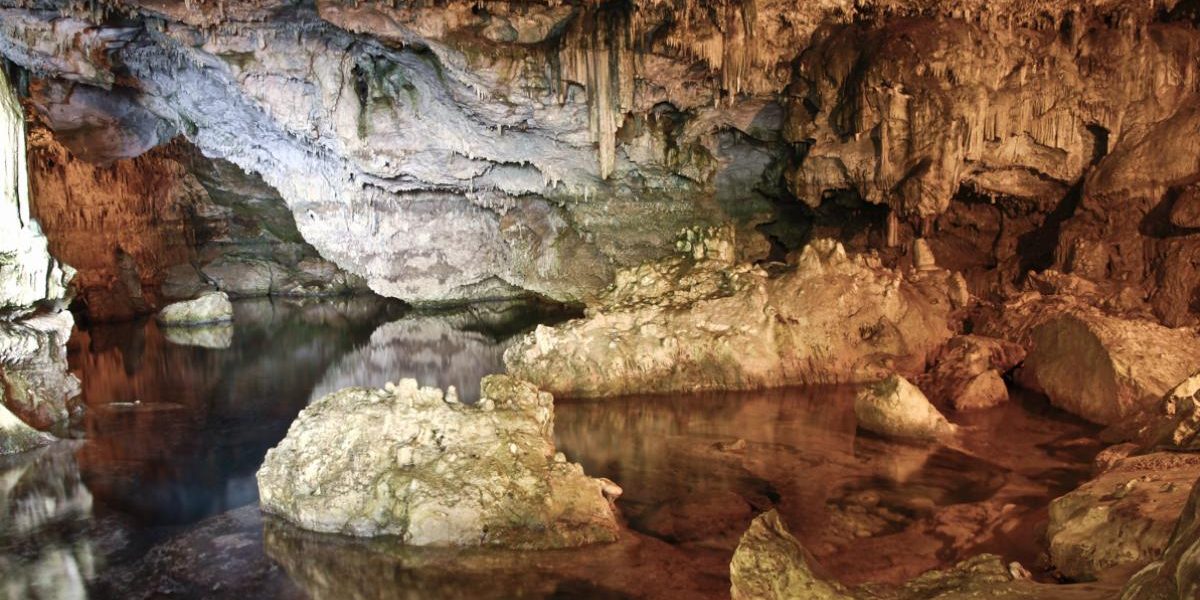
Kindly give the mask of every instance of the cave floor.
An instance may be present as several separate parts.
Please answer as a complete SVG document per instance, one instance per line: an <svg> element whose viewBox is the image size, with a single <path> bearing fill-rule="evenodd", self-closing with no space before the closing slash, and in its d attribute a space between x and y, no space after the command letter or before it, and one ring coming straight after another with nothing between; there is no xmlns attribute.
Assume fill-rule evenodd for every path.
<svg viewBox="0 0 1200 600"><path fill-rule="evenodd" d="M279 441L300 409L329 390L414 376L424 384L466 388L481 375L502 369L502 349L529 318L497 320L495 311L400 316L379 307L347 301L306 303L238 302L235 326L223 342L183 345L167 340L151 321L77 331L71 345L71 367L83 383L86 408L76 440L0 461L5 534L0 540L0 587L9 597L520 598L728 597L728 559L753 516L774 506L830 573L847 584L895 583L984 551L1021 563L1043 582L1053 580L1039 565L1047 503L1085 481L1100 445L1095 428L1048 407L1043 400L1014 393L1014 401L998 408L952 416L966 431L954 446L908 445L856 433L850 388L816 387L752 393L643 397L590 401L558 400L555 413L557 446L594 476L610 477L625 490L618 503L626 526L618 543L578 549L536 552L405 549L387 539L364 541L305 533L259 514L254 475L267 449Z"/></svg>

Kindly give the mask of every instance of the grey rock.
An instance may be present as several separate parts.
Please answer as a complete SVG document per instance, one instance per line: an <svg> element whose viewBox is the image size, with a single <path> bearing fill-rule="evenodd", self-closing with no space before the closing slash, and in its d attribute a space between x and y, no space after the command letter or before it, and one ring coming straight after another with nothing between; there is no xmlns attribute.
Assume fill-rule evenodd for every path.
<svg viewBox="0 0 1200 600"><path fill-rule="evenodd" d="M233 321L233 308L228 296L223 292L208 292L195 299L174 303L163 308L156 317L159 323L165 327L183 327L212 324Z"/></svg>

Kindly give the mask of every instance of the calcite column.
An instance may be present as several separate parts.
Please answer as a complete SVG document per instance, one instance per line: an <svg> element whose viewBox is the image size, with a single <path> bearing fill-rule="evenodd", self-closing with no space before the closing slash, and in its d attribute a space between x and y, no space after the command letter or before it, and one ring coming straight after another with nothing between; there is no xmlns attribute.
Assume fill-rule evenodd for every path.
<svg viewBox="0 0 1200 600"><path fill-rule="evenodd" d="M21 105L4 69L0 69L0 313L10 316L27 312L36 303L43 300L57 300L65 297L67 292L66 284L73 273L69 267L62 266L49 255L46 239L37 223L31 216L25 141L25 123Z"/></svg>

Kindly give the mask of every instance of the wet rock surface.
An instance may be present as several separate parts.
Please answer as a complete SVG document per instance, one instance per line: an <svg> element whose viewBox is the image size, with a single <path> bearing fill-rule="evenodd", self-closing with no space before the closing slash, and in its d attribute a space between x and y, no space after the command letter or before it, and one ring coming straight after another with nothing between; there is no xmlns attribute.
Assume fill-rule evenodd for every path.
<svg viewBox="0 0 1200 600"><path fill-rule="evenodd" d="M1200 455L1159 452L1124 458L1083 486L1051 503L1047 535L1050 557L1056 569L1066 577L1076 580L1093 580L1112 567L1140 567L1161 557L1189 496L1193 482L1200 476Z"/></svg>
<svg viewBox="0 0 1200 600"><path fill-rule="evenodd" d="M919 389L903 377L893 375L884 380L861 387L855 397L854 410L859 427L882 435L919 440L946 440L952 438L957 431L957 427L950 423L929 401Z"/></svg>
<svg viewBox="0 0 1200 600"><path fill-rule="evenodd" d="M792 265L772 274L757 266L736 262L727 231L690 232L679 241L686 254L617 273L616 282L588 312L586 317L552 328L540 327L506 352L505 360L510 372L558 394L570 396L609 396L632 393L681 392L718 389L739 390L810 383L850 383L877 380L891 372L918 373L924 369L925 357L950 337L948 273L941 271L911 279L873 263L869 256L848 256L841 244L826 239L809 244Z"/></svg>
<svg viewBox="0 0 1200 600"><path fill-rule="evenodd" d="M610 501L621 493L613 483L584 476L582 468L555 453L553 441L553 402L551 396L524 382L505 376L488 376L482 383L482 399L476 405L462 405L454 391L420 387L410 378L377 391L353 387L319 399L302 412L281 444L269 452L257 476L263 510L310 530L362 536L393 535L414 546L496 545L517 548L554 548L615 540L618 525Z"/></svg>
<svg viewBox="0 0 1200 600"><path fill-rule="evenodd" d="M1196 597L1200 592L1200 481L1197 482L1177 522L1161 559L1152 563L1132 577L1122 592L1120 600L1183 600Z"/></svg>

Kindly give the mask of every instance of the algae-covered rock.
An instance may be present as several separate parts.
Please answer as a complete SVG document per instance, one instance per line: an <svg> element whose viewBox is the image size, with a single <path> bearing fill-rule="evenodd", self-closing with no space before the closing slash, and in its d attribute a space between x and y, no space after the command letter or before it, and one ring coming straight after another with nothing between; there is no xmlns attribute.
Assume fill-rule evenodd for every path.
<svg viewBox="0 0 1200 600"><path fill-rule="evenodd" d="M1050 506L1047 534L1051 561L1060 573L1075 580L1092 580L1111 567L1134 565L1140 566L1160 557L1167 546L1178 515L1187 501L1192 482L1200 475L1200 455L1164 452L1122 458L1108 470L1071 492L1053 501Z"/></svg>
<svg viewBox="0 0 1200 600"><path fill-rule="evenodd" d="M854 407L859 427L877 433L890 436L926 440L938 440L954 435L957 428L940 413L917 387L899 375L893 375L881 381L861 387L856 397Z"/></svg>
<svg viewBox="0 0 1200 600"><path fill-rule="evenodd" d="M227 294L223 292L208 292L195 299L174 303L163 308L157 315L158 322L166 327L181 327L228 322L233 319L233 309Z"/></svg>
<svg viewBox="0 0 1200 600"><path fill-rule="evenodd" d="M618 530L610 498L620 494L619 488L606 480L586 477L580 465L567 462L553 445L553 397L528 383L507 376L495 375L483 379L481 401L471 406L460 403L455 392L419 386L409 378L384 389L348 388L321 398L300 413L284 440L269 452L257 476L263 510L309 530L362 536L395 535L407 544L442 546L495 545L522 548L564 547L615 540Z"/></svg>
<svg viewBox="0 0 1200 600"><path fill-rule="evenodd" d="M818 573L819 566L811 555L790 533L774 509L756 517L741 539L730 565L731 593L733 600L790 600L802 598L812 600L852 600L853 596L839 584L831 582Z"/></svg>

